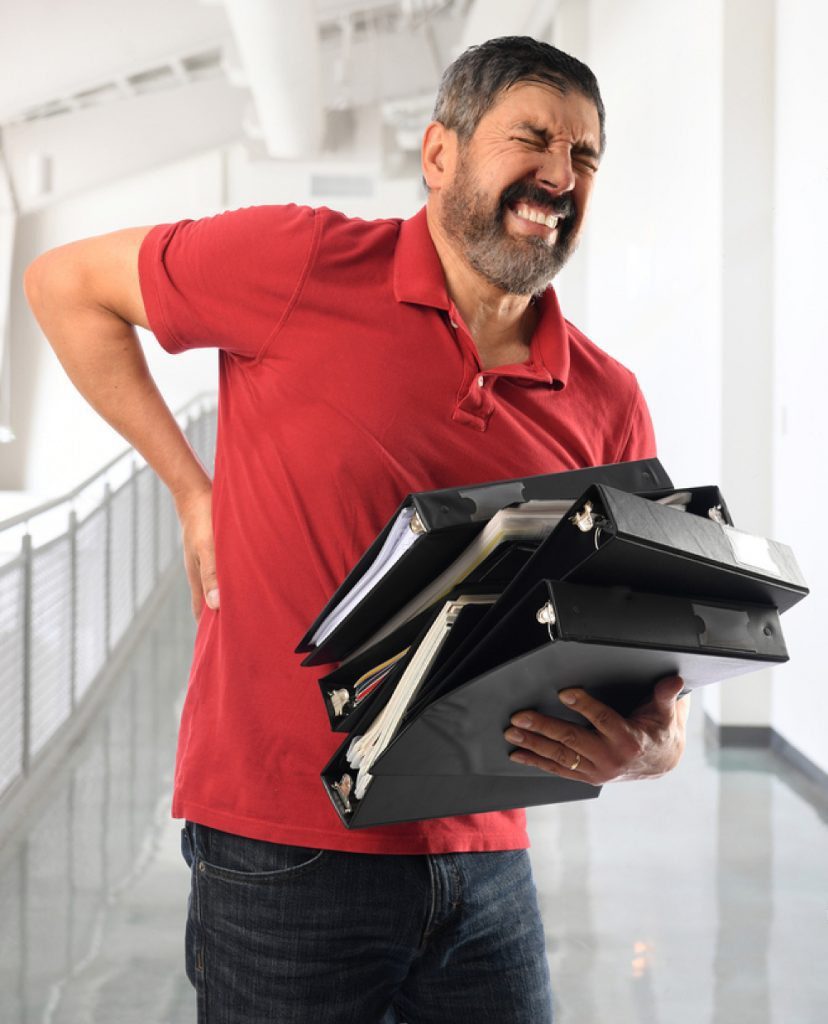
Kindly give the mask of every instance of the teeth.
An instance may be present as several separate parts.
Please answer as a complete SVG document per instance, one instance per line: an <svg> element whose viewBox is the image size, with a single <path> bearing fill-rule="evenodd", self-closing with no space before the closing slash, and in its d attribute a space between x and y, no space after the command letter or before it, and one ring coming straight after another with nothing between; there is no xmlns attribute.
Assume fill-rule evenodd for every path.
<svg viewBox="0 0 828 1024"><path fill-rule="evenodd" d="M535 223L541 223L551 229L556 228L559 217L551 214L546 215L537 210L531 208L527 205L523 204L516 208L515 212L520 217Z"/></svg>

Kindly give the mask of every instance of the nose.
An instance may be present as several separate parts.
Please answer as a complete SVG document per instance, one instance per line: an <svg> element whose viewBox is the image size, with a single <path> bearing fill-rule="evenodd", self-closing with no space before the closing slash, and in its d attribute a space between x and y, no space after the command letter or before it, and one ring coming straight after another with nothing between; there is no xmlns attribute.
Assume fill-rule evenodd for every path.
<svg viewBox="0 0 828 1024"><path fill-rule="evenodd" d="M573 190L575 185L575 178L569 148L565 146L555 146L544 154L544 158L537 175L538 181L555 194L564 194Z"/></svg>

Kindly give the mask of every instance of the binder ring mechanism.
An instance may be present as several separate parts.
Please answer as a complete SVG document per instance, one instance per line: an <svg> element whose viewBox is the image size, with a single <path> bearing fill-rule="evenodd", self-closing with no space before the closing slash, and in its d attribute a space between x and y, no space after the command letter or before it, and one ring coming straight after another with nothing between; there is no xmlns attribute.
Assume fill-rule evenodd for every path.
<svg viewBox="0 0 828 1024"><path fill-rule="evenodd" d="M556 617L554 608L551 602L547 601L536 613L536 619L538 623L546 625L550 640L554 642L556 639L552 628L556 621Z"/></svg>
<svg viewBox="0 0 828 1024"><path fill-rule="evenodd" d="M328 695L335 718L340 717L344 712L351 699L351 694L346 688L327 691Z"/></svg>
<svg viewBox="0 0 828 1024"><path fill-rule="evenodd" d="M333 782L332 788L337 794L343 807L343 811L346 815L352 813L353 808L350 802L350 797L353 787L353 780L350 774L344 773L338 782Z"/></svg>
<svg viewBox="0 0 828 1024"><path fill-rule="evenodd" d="M586 501L582 509L578 510L569 517L569 521L575 525L581 532L587 533L595 529L594 538L595 549L598 549L603 526L607 524L607 519L602 515L594 510L593 501Z"/></svg>

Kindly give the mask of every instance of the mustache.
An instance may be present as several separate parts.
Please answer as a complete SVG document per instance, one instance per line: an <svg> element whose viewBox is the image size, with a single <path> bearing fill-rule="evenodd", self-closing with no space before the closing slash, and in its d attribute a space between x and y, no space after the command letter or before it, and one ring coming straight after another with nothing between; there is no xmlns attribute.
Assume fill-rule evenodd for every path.
<svg viewBox="0 0 828 1024"><path fill-rule="evenodd" d="M501 216L506 208L519 202L524 201L563 219L571 218L576 211L571 195L553 196L540 187L529 182L518 182L507 187L501 195L500 204Z"/></svg>

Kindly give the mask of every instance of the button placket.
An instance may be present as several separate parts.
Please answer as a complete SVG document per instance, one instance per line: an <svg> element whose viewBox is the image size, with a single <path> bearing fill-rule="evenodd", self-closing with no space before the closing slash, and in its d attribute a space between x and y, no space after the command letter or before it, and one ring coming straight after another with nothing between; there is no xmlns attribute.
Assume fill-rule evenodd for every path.
<svg viewBox="0 0 828 1024"><path fill-rule="evenodd" d="M495 408L493 389L496 374L481 372L477 350L468 334L457 320L453 309L448 309L447 314L447 321L452 330L452 335L462 354L464 366L463 377L456 399L453 419L479 430L485 431Z"/></svg>

